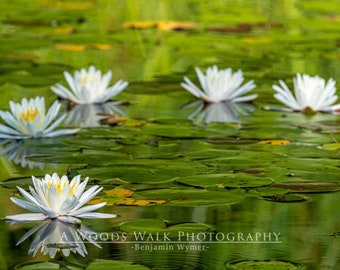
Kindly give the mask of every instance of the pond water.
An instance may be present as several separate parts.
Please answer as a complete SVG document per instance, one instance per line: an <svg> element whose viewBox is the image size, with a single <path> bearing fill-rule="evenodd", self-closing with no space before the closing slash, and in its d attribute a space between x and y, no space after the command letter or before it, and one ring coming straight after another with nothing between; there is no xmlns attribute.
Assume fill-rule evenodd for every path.
<svg viewBox="0 0 340 270"><path fill-rule="evenodd" d="M19 102L24 97L44 96L49 106L58 98L49 88L56 83L66 85L63 74L93 65L105 72L112 69L114 80L125 79L129 86L111 102L100 105L72 105L63 101L63 111L68 114L64 127L82 127L76 135L51 138L1 142L0 173L1 215L0 269L172 269L336 269L340 265L339 164L339 116L335 114L307 114L263 110L264 106L281 107L273 96L272 86L281 79L291 86L295 73L305 73L326 78L339 78L340 5L338 1L296 0L259 1L252 0L234 1L162 0L86 1L13 0L1 2L0 27L0 110L9 110L9 100ZM105 188L91 203L108 202L101 212L118 214L118 218L101 220L83 220L79 226L50 221L10 225L3 217L25 211L11 202L10 197L18 194L16 186L27 188L31 183L31 176L41 177L53 173L88 176L90 185L97 184ZM180 86L185 75L197 83L194 67L206 68L215 64L222 68L242 69L247 81L253 79L257 86L252 92L260 94L251 104L220 104L204 106ZM55 239L64 233L77 239L77 253L68 254L74 243L57 244ZM48 255L40 251L40 245L47 245ZM32 229L36 230L22 242L22 237ZM58 252L52 259L51 252Z"/></svg>

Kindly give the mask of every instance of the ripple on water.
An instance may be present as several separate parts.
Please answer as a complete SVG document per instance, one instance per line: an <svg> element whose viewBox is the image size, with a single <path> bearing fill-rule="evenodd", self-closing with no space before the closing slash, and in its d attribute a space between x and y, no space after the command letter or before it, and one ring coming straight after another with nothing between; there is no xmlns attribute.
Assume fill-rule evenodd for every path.
<svg viewBox="0 0 340 270"><path fill-rule="evenodd" d="M149 267L150 269L165 270L177 270L181 269L204 270L220 269L223 263L215 260L213 254L207 255L207 251L209 254L209 245L205 245L205 251L191 250L186 251L180 248L177 244L173 243L174 244L152 244L152 250L139 250L134 244L124 250L124 254L118 252L114 252L115 256L114 259L121 259L129 261ZM193 244L180 244L185 246L189 246L193 249L197 249L197 247L203 245ZM164 250L154 250L157 249L166 249ZM150 249L151 245L149 245Z"/></svg>

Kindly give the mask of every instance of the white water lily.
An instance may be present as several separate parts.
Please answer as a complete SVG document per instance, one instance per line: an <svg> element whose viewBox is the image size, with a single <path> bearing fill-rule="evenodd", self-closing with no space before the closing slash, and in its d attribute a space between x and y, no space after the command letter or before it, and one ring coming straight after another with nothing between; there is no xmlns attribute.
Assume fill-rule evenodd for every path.
<svg viewBox="0 0 340 270"><path fill-rule="evenodd" d="M43 220L48 218L55 219L55 218L65 222L74 223L80 223L80 218L113 218L117 216L113 214L109 214L92 212L104 206L106 202L96 204L82 207L103 189L96 185L85 191L88 180L87 176L83 182L80 181L81 176L77 174L70 182L66 174L60 178L56 172L52 175L46 174L42 180L32 176L32 180L34 188L29 187L30 193L26 191L21 187L17 187L26 200L15 197L11 197L12 201L19 206L34 213L21 214L9 216L5 216L7 220L20 221L26 221Z"/></svg>
<svg viewBox="0 0 340 270"><path fill-rule="evenodd" d="M274 96L275 98L287 106L293 111L304 111L308 109L308 108L316 112L317 111L329 112L332 111L340 110L340 104L333 105L337 99L335 82L331 77L327 82L322 78L318 76L310 76L306 74L297 74L295 79L293 79L294 83L294 96L285 83L281 80L279 80L280 86L276 85L272 86L276 93Z"/></svg>
<svg viewBox="0 0 340 270"><path fill-rule="evenodd" d="M61 105L58 101L55 101L46 114L45 101L43 97L36 97L28 100L24 97L20 103L15 103L11 101L9 102L11 111L0 111L0 117L8 124L6 125L0 124L0 138L5 139L21 139L28 138L51 137L72 134L78 131L80 129L66 129L54 130L59 126L66 116L67 115L58 116Z"/></svg>
<svg viewBox="0 0 340 270"><path fill-rule="evenodd" d="M84 69L75 72L73 78L70 73L65 71L64 74L66 80L69 85L70 90L60 84L55 84L57 85L51 87L52 91L60 97L64 99L67 99L77 104L86 104L103 103L107 101L113 97L121 92L129 83L121 80L120 80L110 87L108 87L112 77L112 73L113 72L109 71L103 75L101 71L96 69L94 66L90 66L88 70Z"/></svg>
<svg viewBox="0 0 340 270"><path fill-rule="evenodd" d="M184 83L181 83L181 86L198 98L199 98L206 102L210 103L214 103L223 101L240 102L246 102L254 99L258 96L256 94L245 96L243 96L256 87L255 86L254 82L250 81L245 84L241 86L244 79L242 70L238 70L237 72L233 73L231 68L223 69L219 70L217 66L213 66L208 68L205 76L199 68L195 68L202 90L194 84L191 80L184 76Z"/></svg>

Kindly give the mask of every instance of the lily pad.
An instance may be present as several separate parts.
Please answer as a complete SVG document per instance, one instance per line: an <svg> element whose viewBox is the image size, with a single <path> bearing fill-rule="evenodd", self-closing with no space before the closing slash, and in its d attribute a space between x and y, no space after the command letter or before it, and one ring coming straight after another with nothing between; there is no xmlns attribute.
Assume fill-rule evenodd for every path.
<svg viewBox="0 0 340 270"><path fill-rule="evenodd" d="M194 233L212 231L214 230L214 227L210 225L201 223L183 223L172 225L171 222L166 222L162 220L156 219L139 219L141 220L126 221L118 224L114 226L115 229L123 231L130 233L137 233L145 240L151 233L151 235L163 233L166 233L167 236L172 237L178 236L178 232L183 232Z"/></svg>
<svg viewBox="0 0 340 270"><path fill-rule="evenodd" d="M270 186L265 186L267 187L260 187L247 191L247 195L252 196L259 198L261 198L264 196L277 196L282 195L288 193L288 190L283 188L278 188Z"/></svg>
<svg viewBox="0 0 340 270"><path fill-rule="evenodd" d="M92 149L85 149L80 152L82 153L76 152L53 152L48 156L40 156L30 157L30 160L34 161L38 161L47 163L80 164L98 164L103 165L112 163L112 159L120 159L118 160L128 159L129 156L127 154L115 151L96 150Z"/></svg>
<svg viewBox="0 0 340 270"><path fill-rule="evenodd" d="M334 133L338 133L340 132L339 125L339 121L329 121L325 120L327 121L310 122L301 124L299 126L302 128L313 130L314 132L331 134Z"/></svg>
<svg viewBox="0 0 340 270"><path fill-rule="evenodd" d="M113 269L132 270L146 270L150 269L146 267L138 264L134 264L131 262L115 260L96 260L92 262L91 262L86 269L87 270L109 270Z"/></svg>
<svg viewBox="0 0 340 270"><path fill-rule="evenodd" d="M263 177L256 175L236 173L234 174L219 174L199 175L186 177L182 177L178 180L175 180L179 183L184 184L191 186L198 187L208 187L215 186L223 188L249 188L256 187L265 186L269 185L273 183L272 179L268 177Z"/></svg>
<svg viewBox="0 0 340 270"><path fill-rule="evenodd" d="M235 190L213 190L197 189L171 188L169 189L164 189L143 191L139 192L134 195L135 198L142 199L167 200L169 205L182 206L202 206L225 205L237 203L243 200L245 196L241 191Z"/></svg>
<svg viewBox="0 0 340 270"><path fill-rule="evenodd" d="M89 176L96 179L104 181L108 179L118 178L126 182L135 183L156 183L168 181L172 181L174 178L182 176L193 175L198 172L206 170L205 166L201 164L194 164L183 161L182 162L178 161L150 160L145 159L145 160L140 159L121 161L122 160L112 163L113 156L106 161L113 164L109 166L93 167L89 167L83 170L79 170L79 173Z"/></svg>
<svg viewBox="0 0 340 270"><path fill-rule="evenodd" d="M216 126L211 125L211 128L207 129L195 127L187 123L186 125L184 124L179 125L161 124L149 123L143 128L143 132L151 135L163 137L174 138L203 138L211 136L215 136L218 134L225 136L232 136L237 134L239 131L231 126L227 129L224 125Z"/></svg>
<svg viewBox="0 0 340 270"><path fill-rule="evenodd" d="M47 262L29 262L27 263L21 264L16 266L14 269L19 270L34 270L38 269L40 270L59 269L64 269L62 268L73 270L78 270L83 269L83 267L70 265L66 263L66 266L64 262L59 263Z"/></svg>
<svg viewBox="0 0 340 270"><path fill-rule="evenodd" d="M271 269L280 270L301 270L306 268L303 265L291 262L285 261L274 260L262 261L253 260L249 261L241 261L231 262L227 263L226 268L232 270L232 269L253 270L273 270Z"/></svg>
<svg viewBox="0 0 340 270"><path fill-rule="evenodd" d="M305 201L308 199L305 197L300 195L290 194L277 194L279 195L263 196L263 197L265 200L275 202L284 203L301 202Z"/></svg>
<svg viewBox="0 0 340 270"><path fill-rule="evenodd" d="M284 188L292 192L297 193L315 193L332 192L339 191L340 189L340 183L332 182L325 182L303 181L295 181L293 182L287 182L273 183L270 187Z"/></svg>
<svg viewBox="0 0 340 270"><path fill-rule="evenodd" d="M327 150L334 150L332 151L336 150L340 150L340 143L333 143L331 144L326 144L322 145L322 149L323 148Z"/></svg>

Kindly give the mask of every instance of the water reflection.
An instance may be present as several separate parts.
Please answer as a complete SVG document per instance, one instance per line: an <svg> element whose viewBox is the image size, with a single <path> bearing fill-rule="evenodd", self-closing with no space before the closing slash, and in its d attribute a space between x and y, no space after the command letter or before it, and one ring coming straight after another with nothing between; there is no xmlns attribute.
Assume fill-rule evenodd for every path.
<svg viewBox="0 0 340 270"><path fill-rule="evenodd" d="M91 243L101 249L101 246L93 240L93 236L98 234L84 225L65 223L56 219L54 220L49 219L40 223L31 229L20 238L16 245L19 245L32 235L36 232L36 234L29 248L28 253L35 257L39 250L42 254L51 256L49 257L54 259L58 252L62 253L64 256L68 256L72 253L79 254L84 257L88 254L84 241Z"/></svg>
<svg viewBox="0 0 340 270"><path fill-rule="evenodd" d="M119 106L122 102L120 100L115 102L110 102L102 104L79 104L74 106L69 113L65 121L65 124L69 124L75 127L99 127L101 119L107 118L108 115L113 116L126 116L126 112Z"/></svg>
<svg viewBox="0 0 340 270"><path fill-rule="evenodd" d="M216 103L210 103L208 104L201 100L198 100L184 106L183 108L190 108L194 107L195 108L192 113L187 118L192 121L196 125L203 123L210 123L214 122L217 123L239 123L238 118L239 115L248 115L255 110L255 106L251 104L247 103L220 102Z"/></svg>
<svg viewBox="0 0 340 270"><path fill-rule="evenodd" d="M5 155L9 161L13 161L15 164L19 165L23 168L27 168L32 169L36 167L37 167L41 170L44 168L45 164L41 162L38 162L29 160L29 158L32 154L31 149L20 140L1 140L0 142L0 146L3 146L3 148L0 152L0 156ZM56 167L56 165L50 164L51 165Z"/></svg>

